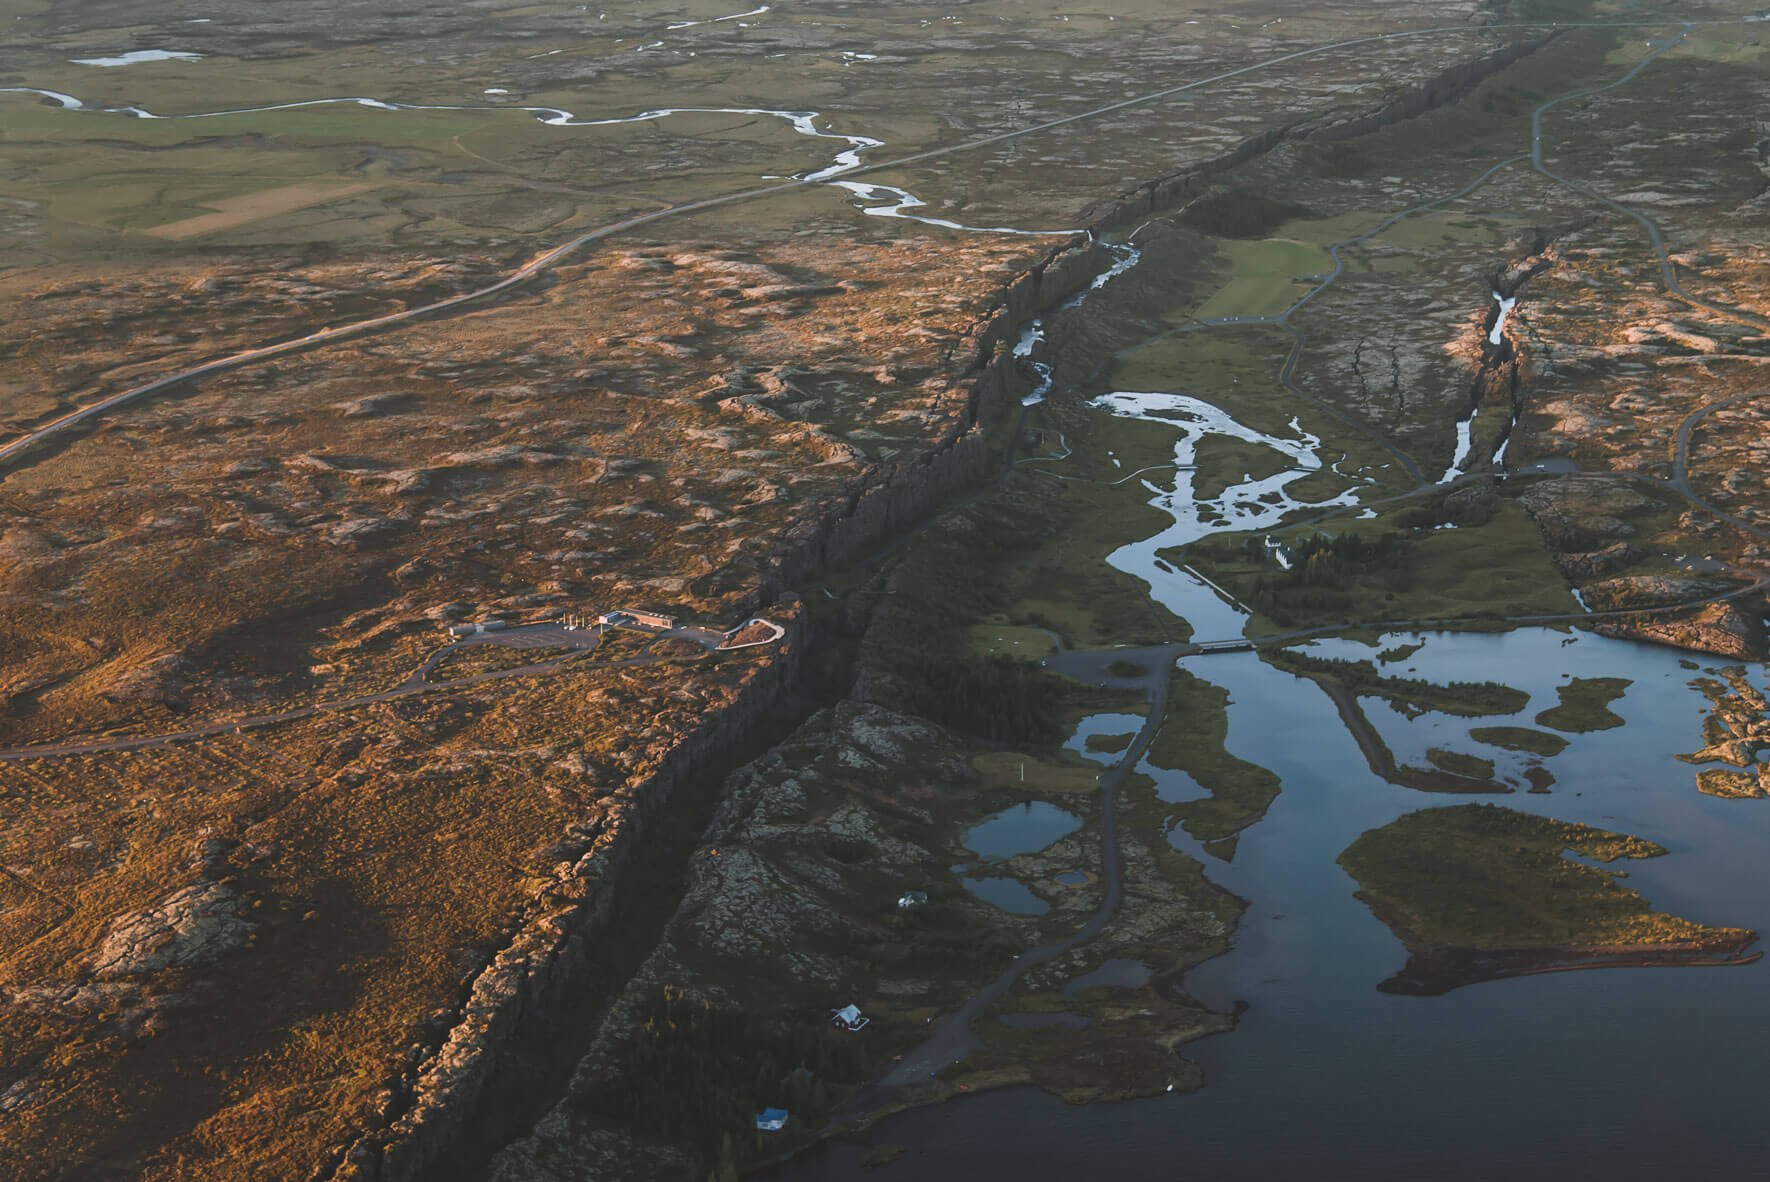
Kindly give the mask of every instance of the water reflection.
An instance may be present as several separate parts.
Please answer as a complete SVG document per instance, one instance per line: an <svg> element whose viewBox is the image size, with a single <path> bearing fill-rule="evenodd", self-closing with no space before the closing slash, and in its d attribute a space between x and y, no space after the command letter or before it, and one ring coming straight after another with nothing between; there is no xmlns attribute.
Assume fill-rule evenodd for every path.
<svg viewBox="0 0 1770 1182"><path fill-rule="evenodd" d="M916 1178L1014 1177L1032 1182L1102 1176L1165 1181L1180 1172L1230 1180L1266 1180L1290 1171L1443 1179L1638 1179L1754 1172L1770 1146L1770 1132L1755 1111L1770 1039L1770 967L1616 968L1492 981L1433 998L1390 996L1374 988L1407 960L1402 944L1357 900L1336 856L1361 833L1415 809L1462 801L1389 784L1373 774L1320 688L1244 654L1188 658L1186 667L1231 691L1230 751L1277 771L1284 785L1263 822L1244 831L1233 863L1206 860L1211 877L1249 902L1231 952L1190 972L1185 987L1216 1008L1248 1003L1236 1032L1188 1047L1207 1075L1201 1093L1079 1108L1024 1088L891 1118L876 1135L910 1145ZM1678 652L1537 628L1506 633L1384 636L1382 646L1423 639L1413 675L1436 680L1499 680L1531 693L1530 706L1509 719L1371 713L1399 760L1410 760L1475 725L1530 725L1567 677L1630 677L1634 684L1610 708L1626 720L1621 728L1568 736L1568 749L1549 760L1559 781L1551 794L1505 796L1507 807L1643 836L1668 847L1668 856L1630 864L1630 885L1659 907L1701 922L1770 931L1770 803L1703 797L1675 752L1694 747L1706 706ZM859 1150L833 1145L790 1176L859 1180ZM1371 655L1343 641L1327 655ZM1182 832L1175 844L1199 853Z"/></svg>

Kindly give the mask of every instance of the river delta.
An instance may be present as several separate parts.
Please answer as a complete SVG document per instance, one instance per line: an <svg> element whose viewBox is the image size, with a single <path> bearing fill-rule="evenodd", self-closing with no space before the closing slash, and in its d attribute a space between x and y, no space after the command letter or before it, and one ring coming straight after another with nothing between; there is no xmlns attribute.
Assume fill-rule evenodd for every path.
<svg viewBox="0 0 1770 1182"><path fill-rule="evenodd" d="M840 5L578 15L565 47L550 12L512 9L487 60L466 17L409 41L401 13L365 17L381 67L276 15L195 17L148 49L44 5L0 95L48 205L20 191L4 229L22 322L5 391L5 927L16 949L0 982L0 1139L26 1176L410 1178L989 1177L1269 1177L1297 1169L1453 1178L1741 1172L1770 1147L1751 1111L1765 1022L1764 593L1770 574L1758 389L1766 341L1765 128L1740 110L1770 95L1755 14L1715 4L1665 11L1601 3L1164 11L895 13ZM558 615L642 600L681 610L705 641L575 640ZM477 617L555 647L437 648L434 626ZM165 186L133 160L172 153L185 171ZM154 451L181 455L135 485L117 476ZM244 1053L201 1032L238 1014Z"/></svg>

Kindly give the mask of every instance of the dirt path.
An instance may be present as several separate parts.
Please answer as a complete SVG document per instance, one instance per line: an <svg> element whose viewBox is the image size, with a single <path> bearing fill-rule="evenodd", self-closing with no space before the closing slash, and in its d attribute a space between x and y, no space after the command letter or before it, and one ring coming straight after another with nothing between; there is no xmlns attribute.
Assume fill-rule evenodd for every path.
<svg viewBox="0 0 1770 1182"><path fill-rule="evenodd" d="M1172 669L1181 646L1171 645L1139 649L1118 649L1095 652L1063 652L1046 658L1050 670L1087 682L1116 689L1144 688L1151 706L1146 722L1118 762L1099 778L1103 858L1101 903L1086 923L1066 938L1026 950L1002 973L944 1020L920 1046L904 1056L881 1081L882 1088L897 1089L925 1083L932 1075L967 1056L980 1045L969 1024L983 1009L1007 992L1026 971L1059 956L1097 936L1111 920L1122 897L1116 818L1116 795L1127 773L1136 766L1162 723ZM1108 672L1107 666L1120 660L1143 664L1149 671L1139 678L1123 678Z"/></svg>

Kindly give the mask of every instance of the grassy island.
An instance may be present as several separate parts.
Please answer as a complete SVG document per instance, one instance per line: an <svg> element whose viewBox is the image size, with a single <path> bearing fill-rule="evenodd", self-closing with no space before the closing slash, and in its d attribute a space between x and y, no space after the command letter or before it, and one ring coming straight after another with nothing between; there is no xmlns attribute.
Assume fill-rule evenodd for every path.
<svg viewBox="0 0 1770 1182"><path fill-rule="evenodd" d="M1317 657L1294 649L1279 649L1268 653L1266 659L1277 667L1299 674L1331 678L1360 696L1379 696L1388 700L1409 717L1432 711L1464 717L1512 714L1522 710L1530 699L1526 692L1494 681L1440 684L1422 679L1383 676L1372 661Z"/></svg>
<svg viewBox="0 0 1770 1182"><path fill-rule="evenodd" d="M1438 992L1473 981L1532 972L1622 964L1734 961L1756 934L1742 929L1711 927L1657 911L1640 894L1618 883L1618 873L1568 860L1569 851L1600 862L1657 857L1667 851L1640 838L1482 803L1415 811L1359 837L1338 860L1359 885L1358 896L1403 939L1413 957L1407 968L1383 987L1396 992Z"/></svg>
<svg viewBox="0 0 1770 1182"><path fill-rule="evenodd" d="M1186 772L1212 794L1208 798L1182 803L1173 812L1188 833L1207 843L1227 840L1261 817L1281 787L1277 775L1230 753L1226 750L1229 692L1184 670L1176 670L1170 682L1166 719L1151 744L1147 757L1157 767ZM1228 854L1227 848L1213 851Z"/></svg>
<svg viewBox="0 0 1770 1182"><path fill-rule="evenodd" d="M1544 710L1535 717L1538 724L1568 733L1582 733L1624 726L1624 720L1608 709L1609 704L1624 695L1632 680L1625 678L1574 678L1568 684L1558 687L1559 705Z"/></svg>

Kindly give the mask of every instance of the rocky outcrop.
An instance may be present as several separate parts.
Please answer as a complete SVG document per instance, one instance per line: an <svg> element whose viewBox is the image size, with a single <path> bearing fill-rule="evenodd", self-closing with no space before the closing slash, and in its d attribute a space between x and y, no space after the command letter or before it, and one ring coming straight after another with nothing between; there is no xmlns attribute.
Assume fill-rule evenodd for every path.
<svg viewBox="0 0 1770 1182"><path fill-rule="evenodd" d="M115 919L91 962L92 971L99 977L139 975L166 969L199 967L213 962L229 951L245 946L252 934L254 926L241 917L242 901L237 890L218 882L202 882L173 892L154 906L126 914Z"/></svg>
<svg viewBox="0 0 1770 1182"><path fill-rule="evenodd" d="M1541 482L1521 493L1517 499L1531 515L1551 547L1558 551L1584 552L1637 536L1638 530L1627 518L1655 509L1658 502L1620 481L1599 476L1569 475Z"/></svg>
<svg viewBox="0 0 1770 1182"><path fill-rule="evenodd" d="M1596 624L1593 629L1603 635L1662 644L1681 649L1753 661L1765 660L1766 654L1766 636L1762 619L1732 602L1713 604L1679 618L1631 620Z"/></svg>
<svg viewBox="0 0 1770 1182"><path fill-rule="evenodd" d="M879 984L862 950L903 940L903 932L886 926L879 906L901 889L932 887L931 869L943 864L935 848L898 836L917 798L974 778L963 743L920 718L849 700L811 716L785 743L735 772L725 783L717 809L689 863L683 898L658 947L610 1006L564 1100L542 1118L531 1134L501 1151L490 1173L499 1182L547 1182L572 1178L641 1178L685 1176L691 1163L644 1139L590 1126L573 1097L620 1084L621 1051L637 1026L631 1016L663 982L716 997L736 982L783 971L794 982L820 984L847 1000L846 989ZM857 774L865 775L866 793L845 791Z"/></svg>
<svg viewBox="0 0 1770 1182"><path fill-rule="evenodd" d="M1500 501L1493 478L1489 477L1478 477L1456 488L1446 495L1443 502L1443 513L1448 521L1460 527L1477 527L1490 521L1498 510Z"/></svg>
<svg viewBox="0 0 1770 1182"><path fill-rule="evenodd" d="M718 708L706 710L700 726L671 745L648 771L608 796L598 824L573 826L566 837L586 852L562 863L522 914L514 937L477 976L452 1021L446 1041L398 1085L390 1126L359 1138L331 1172L331 1177L359 1182L397 1182L424 1177L457 1138L520 1027L539 1019L585 981L591 948L613 919L621 876L639 854L651 826L685 779L739 745L797 677L804 646L803 609L795 600L773 604L767 615L787 629L773 660L752 665Z"/></svg>
<svg viewBox="0 0 1770 1182"><path fill-rule="evenodd" d="M1717 596L1737 585L1729 579L1691 574L1663 574L1616 577L1589 584L1581 590L1588 609L1599 612L1672 607Z"/></svg>
<svg viewBox="0 0 1770 1182"><path fill-rule="evenodd" d="M185 698L185 675L191 664L184 653L169 652L157 654L144 660L128 664L113 674L99 694L112 702L150 702L176 708L183 705Z"/></svg>
<svg viewBox="0 0 1770 1182"><path fill-rule="evenodd" d="M1590 580L1606 577L1640 561L1648 552L1634 543L1619 542L1599 550L1583 553L1565 553L1556 555L1556 560L1565 576L1576 584L1582 584Z"/></svg>

